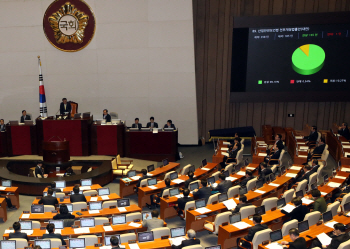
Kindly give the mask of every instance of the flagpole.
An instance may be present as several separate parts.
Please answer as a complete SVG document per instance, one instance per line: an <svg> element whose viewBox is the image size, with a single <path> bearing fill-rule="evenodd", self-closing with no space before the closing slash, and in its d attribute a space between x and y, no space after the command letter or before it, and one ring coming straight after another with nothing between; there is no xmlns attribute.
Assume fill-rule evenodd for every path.
<svg viewBox="0 0 350 249"><path fill-rule="evenodd" d="M39 94L40 112L40 116L44 118L48 117L47 116L47 110L46 99L44 86L42 73L41 64L40 56L38 56L39 75Z"/></svg>

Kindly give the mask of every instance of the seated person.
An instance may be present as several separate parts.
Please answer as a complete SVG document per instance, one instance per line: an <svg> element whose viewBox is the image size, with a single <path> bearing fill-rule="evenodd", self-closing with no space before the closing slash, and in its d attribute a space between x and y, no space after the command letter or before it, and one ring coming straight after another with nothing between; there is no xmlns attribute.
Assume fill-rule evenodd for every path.
<svg viewBox="0 0 350 249"><path fill-rule="evenodd" d="M226 178L225 174L221 173L220 172L219 178L219 182L217 186L216 187L212 187L212 190L216 193L218 192L223 193L227 193L229 188L232 187L232 182L224 179L226 179Z"/></svg>
<svg viewBox="0 0 350 249"><path fill-rule="evenodd" d="M304 168L304 173L300 176L294 180L294 184L300 182L304 180L307 180L308 184L309 182L310 175L314 173L313 171L312 173L312 166L310 165L306 165Z"/></svg>
<svg viewBox="0 0 350 249"><path fill-rule="evenodd" d="M119 245L119 241L118 237L114 236L113 235L110 239L111 247L112 249L115 248L120 248Z"/></svg>
<svg viewBox="0 0 350 249"><path fill-rule="evenodd" d="M135 191L138 192L138 188L140 187L141 183L141 181L144 179L148 179L152 177L150 176L148 176L147 173L148 173L146 169L142 169L141 171L142 175L139 179L139 181L137 182Z"/></svg>
<svg viewBox="0 0 350 249"><path fill-rule="evenodd" d="M154 206L155 206L159 205L160 201L161 196L162 197L164 190L172 188L171 183L171 182L170 178L166 178L164 181L164 182L166 186L163 188L161 190L158 194L157 193L154 199L152 194L150 197L152 202L153 207Z"/></svg>
<svg viewBox="0 0 350 249"><path fill-rule="evenodd" d="M348 185L339 189L338 190L336 193L332 194L331 201L332 203L336 201L336 199L340 197L342 194L346 194L350 193L350 185Z"/></svg>
<svg viewBox="0 0 350 249"><path fill-rule="evenodd" d="M314 159L319 158L321 158L321 155L324 151L325 147L325 139L323 138L321 138L318 144L315 148L310 150L310 152L308 154L308 161L313 157ZM320 155L320 156L316 156L316 155Z"/></svg>
<svg viewBox="0 0 350 249"><path fill-rule="evenodd" d="M178 198L177 205L176 205L178 208L178 215L180 215L184 214L184 210L187 202L195 200L192 198L194 197L189 197L190 191L189 189L185 188L183 191L183 193L184 197L180 198Z"/></svg>
<svg viewBox="0 0 350 249"><path fill-rule="evenodd" d="M137 128L141 129L142 128L142 124L140 123L139 122L139 118L135 118L135 122L136 123L132 124L132 128Z"/></svg>
<svg viewBox="0 0 350 249"><path fill-rule="evenodd" d="M235 207L236 208L231 210L232 214L234 214L240 212L240 209L243 207L249 206L253 204L249 203L248 204L247 197L244 195L240 195L239 200L239 204Z"/></svg>
<svg viewBox="0 0 350 249"><path fill-rule="evenodd" d="M111 122L111 117L108 113L108 111L109 110L105 109L103 111L103 119L107 122Z"/></svg>
<svg viewBox="0 0 350 249"><path fill-rule="evenodd" d="M272 145L268 145L268 150L267 148L266 152L268 156L273 149L274 151L277 150L278 147L282 148L283 150L284 146L282 140L282 135L280 134L276 134L275 138L275 142L274 145L270 146Z"/></svg>
<svg viewBox="0 0 350 249"><path fill-rule="evenodd" d="M14 222L13 225L14 233L9 233L9 239L18 238L26 239L27 241L29 240L27 235L26 233L22 233L21 230L21 224L18 222Z"/></svg>
<svg viewBox="0 0 350 249"><path fill-rule="evenodd" d="M5 132L6 130L6 125L4 123L4 119L0 119L0 130L1 132Z"/></svg>
<svg viewBox="0 0 350 249"><path fill-rule="evenodd" d="M31 120L31 117L28 115L26 115L26 110L23 110L22 113L22 115L20 119L20 123L24 123L25 120Z"/></svg>
<svg viewBox="0 0 350 249"><path fill-rule="evenodd" d="M183 240L179 246L173 245L172 244L172 249L179 249L190 246L195 245L200 245L200 240L198 239L196 239L196 233L193 229L189 229L187 232L187 234L188 240Z"/></svg>
<svg viewBox="0 0 350 249"><path fill-rule="evenodd" d="M312 173L317 173L317 169L318 170L320 166L318 164L318 160L317 159L313 159L312 164L312 170L311 168Z"/></svg>
<svg viewBox="0 0 350 249"><path fill-rule="evenodd" d="M65 204L61 204L60 207L59 213L54 216L53 218L54 220L69 219L75 219L75 215L70 214L67 207Z"/></svg>
<svg viewBox="0 0 350 249"><path fill-rule="evenodd" d="M34 173L36 178L44 178L44 170L42 166L42 162L40 160L37 164L36 169L35 167Z"/></svg>
<svg viewBox="0 0 350 249"><path fill-rule="evenodd" d="M255 233L260 231L263 230L268 229L267 225L263 224L261 224L262 219L261 215L256 214L254 215L253 216L253 222L254 226L249 228L248 231L248 235L245 236L244 239L250 242L253 240ZM243 240L242 246L248 248L250 248L250 244L244 241ZM237 245L238 243L238 242L240 238L237 239Z"/></svg>
<svg viewBox="0 0 350 249"><path fill-rule="evenodd" d="M339 134L348 140L350 140L350 133L348 128L348 124L345 122L343 122L341 126L340 126L338 130L338 134Z"/></svg>
<svg viewBox="0 0 350 249"><path fill-rule="evenodd" d="M67 113L71 113L71 105L69 101L68 103L66 98L63 98L61 103L60 106L60 115L66 115Z"/></svg>
<svg viewBox="0 0 350 249"><path fill-rule="evenodd" d="M147 219L143 220L142 225L143 227L147 227L147 231L151 231L152 229L159 228L164 226L164 221L162 219L158 219L159 214L157 210L153 210L151 213L152 219ZM149 214L146 214L146 218L148 218Z"/></svg>
<svg viewBox="0 0 350 249"><path fill-rule="evenodd" d="M207 179L202 179L200 183L200 188L193 191L193 197L197 198L198 199L205 199L206 203L207 203L209 198L211 195L211 188L208 186L206 185L208 184Z"/></svg>
<svg viewBox="0 0 350 249"><path fill-rule="evenodd" d="M70 176L75 175L75 173L72 168L73 167L68 167L66 170L65 174L66 176Z"/></svg>
<svg viewBox="0 0 350 249"><path fill-rule="evenodd" d="M309 136L305 136L304 139L308 141L306 142L316 142L318 138L317 126L316 128L316 126L312 126L311 129L310 135Z"/></svg>
<svg viewBox="0 0 350 249"><path fill-rule="evenodd" d="M282 149L285 147L282 145L277 145L277 147L273 154L269 156L265 157L265 163L266 161L269 165L278 164L277 158L278 160L280 157L280 153L281 155Z"/></svg>
<svg viewBox="0 0 350 249"><path fill-rule="evenodd" d="M292 242L282 241L281 244L284 245L289 245L289 249L307 249L307 247L306 243L305 238L301 237L299 237L299 232L297 228L293 228L289 230L289 236Z"/></svg>
<svg viewBox="0 0 350 249"><path fill-rule="evenodd" d="M60 188L56 188L56 182L52 181L50 184L51 188L54 192L62 192Z"/></svg>
<svg viewBox="0 0 350 249"><path fill-rule="evenodd" d="M273 173L271 169L269 168L268 167L266 162L262 162L261 164L260 162L259 177L257 178L262 179L263 179L265 183L266 180L266 177L271 174Z"/></svg>
<svg viewBox="0 0 350 249"><path fill-rule="evenodd" d="M155 122L154 121L154 117L150 117L150 122L148 122L146 127L149 128L158 128L158 124Z"/></svg>
<svg viewBox="0 0 350 249"><path fill-rule="evenodd" d="M70 195L70 201L71 203L78 202L87 202L86 198L85 198L84 194L79 194L80 188L79 190L79 185L75 185L73 188L73 190L74 194Z"/></svg>
<svg viewBox="0 0 350 249"><path fill-rule="evenodd" d="M57 198L52 196L53 192L53 191L50 187L47 191L47 196L42 197L40 201L37 203L45 205L50 205L54 206L59 204Z"/></svg>
<svg viewBox="0 0 350 249"><path fill-rule="evenodd" d="M301 197L294 197L291 202L295 205L296 208L294 209L289 213L284 210L281 210L281 212L291 218L289 220L297 219L299 223L300 222L304 220L306 214L309 213L309 208L308 210L307 206L302 205L302 202Z"/></svg>
<svg viewBox="0 0 350 249"><path fill-rule="evenodd" d="M184 186L184 188L189 188L189 184L194 181L196 181L196 179L194 177L194 172L190 171L189 170L188 175L189 179L186 180Z"/></svg>
<svg viewBox="0 0 350 249"><path fill-rule="evenodd" d="M43 234L42 238L45 239L49 238L53 238L60 239L62 243L62 245L66 245L66 243L64 239L62 237L60 233L56 234L54 233L55 231L55 225L53 223L49 223L46 227L46 228L48 232L48 234Z"/></svg>
<svg viewBox="0 0 350 249"><path fill-rule="evenodd" d="M229 158L227 158L226 163L236 162L236 159L238 151L241 149L241 144L239 140L241 139L239 138L234 138L234 142L233 146L230 146L229 149L228 154L229 152Z"/></svg>
<svg viewBox="0 0 350 249"><path fill-rule="evenodd" d="M249 181L255 178L253 175L253 171L248 169L246 170L245 179L242 180L239 184L242 188L246 187L248 181Z"/></svg>
<svg viewBox="0 0 350 249"><path fill-rule="evenodd" d="M176 129L174 123L173 125L172 120L167 120L167 124L164 125L164 128L173 128L175 130Z"/></svg>
<svg viewBox="0 0 350 249"><path fill-rule="evenodd" d="M313 200L314 201L313 206L313 211L319 211L322 215L327 209L327 204L324 198L325 197L321 197L321 194L320 190L316 189L315 189L311 191L312 196L311 200Z"/></svg>
<svg viewBox="0 0 350 249"><path fill-rule="evenodd" d="M335 225L334 223L334 228L333 233L330 237L332 238L330 245L326 246L322 245L320 241L316 238L317 239L313 240L310 248L314 248L316 247L330 249L337 249L341 243L345 242L350 240L350 236L346 232L346 227L344 224L340 223L336 223Z"/></svg>

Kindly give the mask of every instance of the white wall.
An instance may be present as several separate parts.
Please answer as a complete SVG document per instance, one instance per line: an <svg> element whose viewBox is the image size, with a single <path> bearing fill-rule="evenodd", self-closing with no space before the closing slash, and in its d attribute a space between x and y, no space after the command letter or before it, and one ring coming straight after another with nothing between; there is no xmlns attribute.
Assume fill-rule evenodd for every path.
<svg viewBox="0 0 350 249"><path fill-rule="evenodd" d="M79 103L79 112L91 111L95 118L101 118L102 111L105 107L110 111L118 112L120 118L131 124L139 116L141 124L145 125L153 115L160 125L164 125L167 119L172 119L174 124L179 128L179 144L196 144L198 140L195 82L192 1L188 0L85 0L93 9L97 23L95 36L89 45L81 51L73 53L59 51L48 42L43 32L42 23L44 13L53 0L0 0L0 117L9 120L19 120L23 108L35 116L39 116L39 104L37 55L41 56L48 111L49 115L54 115L58 110L62 97Z"/></svg>

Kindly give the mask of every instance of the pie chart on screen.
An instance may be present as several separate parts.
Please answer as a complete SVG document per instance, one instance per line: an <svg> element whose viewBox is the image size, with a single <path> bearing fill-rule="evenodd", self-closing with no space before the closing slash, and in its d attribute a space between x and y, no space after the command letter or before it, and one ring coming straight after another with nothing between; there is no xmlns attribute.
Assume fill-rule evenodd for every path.
<svg viewBox="0 0 350 249"><path fill-rule="evenodd" d="M293 52L292 59L292 66L295 72L296 72L302 75L311 75L316 73L321 70L324 64L325 60L325 53L323 49L319 46L314 44L306 44L299 47Z"/></svg>

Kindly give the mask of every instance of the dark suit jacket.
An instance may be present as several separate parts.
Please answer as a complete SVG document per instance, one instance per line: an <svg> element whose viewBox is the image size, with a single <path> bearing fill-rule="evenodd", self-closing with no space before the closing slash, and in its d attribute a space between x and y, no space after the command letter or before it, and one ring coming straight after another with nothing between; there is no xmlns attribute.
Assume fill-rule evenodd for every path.
<svg viewBox="0 0 350 249"><path fill-rule="evenodd" d="M337 249L341 243L342 243L349 240L350 238L350 236L346 233L344 234L342 234L338 236L332 235L334 236L330 236L332 237L331 243L328 247L327 245L327 249Z"/></svg>
<svg viewBox="0 0 350 249"><path fill-rule="evenodd" d="M111 122L111 117L108 113L105 118L103 114L103 118L107 121L105 122Z"/></svg>
<svg viewBox="0 0 350 249"><path fill-rule="evenodd" d="M243 180L241 181L239 185L242 187L246 187L247 182L250 180L254 179L256 177L252 176L248 176L250 177L247 177Z"/></svg>
<svg viewBox="0 0 350 249"><path fill-rule="evenodd" d="M289 242L289 249L307 249L307 247L305 239L306 238L301 237L297 238L294 242Z"/></svg>
<svg viewBox="0 0 350 249"><path fill-rule="evenodd" d="M39 176L40 174L43 179L43 173L44 175L43 170L43 169L38 167L38 165L35 169L35 172L34 172L37 178L38 174Z"/></svg>
<svg viewBox="0 0 350 249"><path fill-rule="evenodd" d="M241 143L238 143L237 145L237 149L233 151L231 151L233 150L229 151L229 157L232 158L236 158L238 152L241 148Z"/></svg>
<svg viewBox="0 0 350 249"><path fill-rule="evenodd" d="M71 106L70 102L67 102L66 106L66 110L64 107L64 104L65 103L61 102L60 107L60 114L63 115L64 115L65 112L69 112L70 114L71 110Z"/></svg>
<svg viewBox="0 0 350 249"><path fill-rule="evenodd" d="M141 182L143 179L147 179L152 177L150 176L146 176L148 175L140 177L138 182L136 186L137 188L140 187Z"/></svg>
<svg viewBox="0 0 350 249"><path fill-rule="evenodd" d="M85 196L82 194L74 194L70 196L70 201L71 203L78 202L87 202Z"/></svg>
<svg viewBox="0 0 350 249"><path fill-rule="evenodd" d="M20 119L20 123L24 123L25 120L31 120L30 116L28 115L24 116L22 115Z"/></svg>
<svg viewBox="0 0 350 249"><path fill-rule="evenodd" d="M136 124L135 122L133 125L132 123L132 128L137 128L141 129L142 128L142 124L140 123ZM137 125L137 126L136 127L136 125Z"/></svg>
<svg viewBox="0 0 350 249"><path fill-rule="evenodd" d="M175 130L176 129L174 123L173 125L172 123L170 128L173 128ZM169 128L167 124L166 125L165 123L164 128Z"/></svg>
<svg viewBox="0 0 350 249"><path fill-rule="evenodd" d="M62 237L61 234L50 233L48 234L43 234L42 238L44 239L47 238L54 238L61 239L62 245L66 245L66 243Z"/></svg>
<svg viewBox="0 0 350 249"><path fill-rule="evenodd" d="M193 201L194 200L193 197L182 197L184 198L179 198L178 201L178 208L182 210L186 209L185 208L186 203L190 201Z"/></svg>
<svg viewBox="0 0 350 249"><path fill-rule="evenodd" d="M322 154L325 148L325 144L322 144L322 145L315 147L315 148L312 154Z"/></svg>
<svg viewBox="0 0 350 249"><path fill-rule="evenodd" d="M190 179L192 178L190 178L186 180L184 186L184 188L189 188L189 184L194 181L196 181L196 179L194 178Z"/></svg>
<svg viewBox="0 0 350 249"><path fill-rule="evenodd" d="M276 146L279 147L281 147L283 150L284 147L283 142L284 141L280 140L278 141Z"/></svg>
<svg viewBox="0 0 350 249"><path fill-rule="evenodd" d="M13 233L9 233L9 239L16 238L22 238L27 240L27 241L29 240L27 235L28 234L19 232L15 232Z"/></svg>
<svg viewBox="0 0 350 249"><path fill-rule="evenodd" d="M181 245L178 246L172 245L172 249L180 249L184 247L189 246L200 244L200 240L198 239L190 239L188 240L183 240L181 244Z"/></svg>
<svg viewBox="0 0 350 249"><path fill-rule="evenodd" d="M217 187L212 190L219 191L221 193L227 193L229 188L232 187L232 182L227 180L225 180L221 182L217 185Z"/></svg>
<svg viewBox="0 0 350 249"><path fill-rule="evenodd" d="M260 175L259 179L263 179L265 183L265 180L266 176L270 175L272 172L272 170L268 168L267 168L262 171L260 171L259 175Z"/></svg>
<svg viewBox="0 0 350 249"><path fill-rule="evenodd" d="M209 198L211 195L211 188L209 187L202 187L204 188L200 188L197 192L193 192L193 196L199 199L205 199L207 204Z"/></svg>
<svg viewBox="0 0 350 249"><path fill-rule="evenodd" d="M57 205L59 204L57 198L49 195L44 197L39 201L39 204L48 205L53 205L51 206Z"/></svg>
<svg viewBox="0 0 350 249"><path fill-rule="evenodd" d="M317 169L318 170L320 166L318 165L315 166L311 169L312 173L317 173Z"/></svg>
<svg viewBox="0 0 350 249"><path fill-rule="evenodd" d="M0 131L6 131L6 125L4 124L5 125L0 125Z"/></svg>
<svg viewBox="0 0 350 249"><path fill-rule="evenodd" d="M306 179L309 184L309 181L310 175L314 173L314 171L313 173L311 169L310 171L309 171L303 175L296 179L296 182L300 182Z"/></svg>
<svg viewBox="0 0 350 249"><path fill-rule="evenodd" d="M343 129L345 130L342 129L338 130L338 133L344 137L348 140L350 140L350 133L348 128Z"/></svg>
<svg viewBox="0 0 350 249"><path fill-rule="evenodd" d="M310 132L310 135L306 137L303 137L308 141L312 141L313 142L317 141L318 136L318 132L316 131L314 132Z"/></svg>
<svg viewBox="0 0 350 249"><path fill-rule="evenodd" d="M56 214L53 218L55 220L71 219L75 219L75 215L69 214L71 213L65 214L61 214L60 213Z"/></svg>
<svg viewBox="0 0 350 249"><path fill-rule="evenodd" d="M238 213L242 207L244 207L252 205L251 203L243 203L241 204L237 204L236 208L233 210L232 209L232 214Z"/></svg>
<svg viewBox="0 0 350 249"><path fill-rule="evenodd" d="M282 213L290 217L290 220L297 219L299 223L300 222L303 221L306 214L309 213L309 209L305 206L303 205L299 205L299 206L295 208L292 212L289 213L283 210L281 210Z"/></svg>
<svg viewBox="0 0 350 249"><path fill-rule="evenodd" d="M254 237L255 233L260 231L263 230L268 229L267 225L263 224L256 224L256 225L248 229L248 236L247 234L244 238L248 241L252 241L252 240Z"/></svg>
<svg viewBox="0 0 350 249"><path fill-rule="evenodd" d="M151 122L148 122L146 127L149 128L151 127ZM155 121L153 125L155 125L152 127L157 128L158 128L158 125Z"/></svg>
<svg viewBox="0 0 350 249"><path fill-rule="evenodd" d="M274 152L275 153L271 155L270 159L279 159L281 151L282 150L278 150Z"/></svg>

